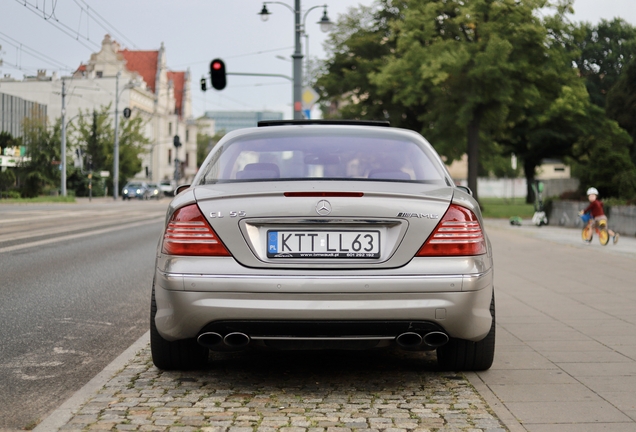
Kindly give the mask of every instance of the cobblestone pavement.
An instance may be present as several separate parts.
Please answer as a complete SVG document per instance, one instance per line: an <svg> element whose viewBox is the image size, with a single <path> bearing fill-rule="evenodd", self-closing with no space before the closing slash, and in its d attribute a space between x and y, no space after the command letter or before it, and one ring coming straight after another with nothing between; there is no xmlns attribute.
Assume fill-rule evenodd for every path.
<svg viewBox="0 0 636 432"><path fill-rule="evenodd" d="M396 350L340 352L317 351L313 352L268 352L214 353L208 369L191 372L163 372L154 367L150 358L150 350L147 345L60 429L66 431L109 430L118 431L137 430L141 431L268 432L337 432L360 431L406 432L443 431L498 432L507 430L462 374L436 371L435 354L406 352Z"/></svg>

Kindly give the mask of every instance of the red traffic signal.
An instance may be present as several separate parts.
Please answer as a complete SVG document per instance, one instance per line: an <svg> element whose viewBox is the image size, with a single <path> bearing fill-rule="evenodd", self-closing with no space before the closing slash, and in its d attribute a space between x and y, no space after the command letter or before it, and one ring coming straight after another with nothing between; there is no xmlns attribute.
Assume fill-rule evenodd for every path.
<svg viewBox="0 0 636 432"><path fill-rule="evenodd" d="M222 60L218 59L214 59L210 64L210 71L212 87L218 90L221 90L225 88L227 83L226 78L225 64Z"/></svg>

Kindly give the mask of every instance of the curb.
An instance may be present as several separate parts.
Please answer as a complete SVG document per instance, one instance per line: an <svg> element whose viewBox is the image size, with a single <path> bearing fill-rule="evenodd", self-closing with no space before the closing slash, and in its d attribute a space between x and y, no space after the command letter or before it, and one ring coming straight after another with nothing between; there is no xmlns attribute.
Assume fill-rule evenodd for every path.
<svg viewBox="0 0 636 432"><path fill-rule="evenodd" d="M485 401L492 410L498 419L507 427L510 432L527 432L527 430L514 416L494 393L490 389L476 372L464 372L464 375L477 392Z"/></svg>
<svg viewBox="0 0 636 432"><path fill-rule="evenodd" d="M140 351L149 343L149 330L108 365L85 385L75 393L59 407L49 415L32 430L35 432L47 432L56 431L70 421L80 408L92 397L118 372Z"/></svg>

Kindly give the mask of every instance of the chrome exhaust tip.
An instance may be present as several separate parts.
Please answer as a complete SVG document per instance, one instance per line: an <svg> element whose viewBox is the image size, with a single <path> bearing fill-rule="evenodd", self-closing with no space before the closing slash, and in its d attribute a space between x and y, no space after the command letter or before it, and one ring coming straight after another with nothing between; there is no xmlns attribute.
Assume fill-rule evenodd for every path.
<svg viewBox="0 0 636 432"><path fill-rule="evenodd" d="M406 332L401 334L396 337L396 342L400 347L405 348L413 348L417 347L422 343L423 339L421 335L417 333L413 332Z"/></svg>
<svg viewBox="0 0 636 432"><path fill-rule="evenodd" d="M223 342L223 338L220 334L213 332L206 332L198 336L197 341L200 345L210 349L214 349L222 346Z"/></svg>
<svg viewBox="0 0 636 432"><path fill-rule="evenodd" d="M445 344L449 341L449 336L445 333L438 331L434 331L428 333L423 336L423 341L427 346L436 348L441 346Z"/></svg>
<svg viewBox="0 0 636 432"><path fill-rule="evenodd" d="M235 348L239 348L247 346L250 342L250 337L243 333L237 332L233 332L226 335L223 339L223 341L227 346Z"/></svg>

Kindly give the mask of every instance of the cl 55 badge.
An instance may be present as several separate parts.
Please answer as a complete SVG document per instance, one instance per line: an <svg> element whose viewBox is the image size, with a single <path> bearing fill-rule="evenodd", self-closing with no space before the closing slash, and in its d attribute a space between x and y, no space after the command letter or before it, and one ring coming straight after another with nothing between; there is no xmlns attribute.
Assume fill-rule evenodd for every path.
<svg viewBox="0 0 636 432"><path fill-rule="evenodd" d="M228 216L232 218L237 217L245 217L247 212L243 211L230 211ZM210 218L222 218L224 217L223 213L219 211L220 212L212 212L209 214Z"/></svg>
<svg viewBox="0 0 636 432"><path fill-rule="evenodd" d="M437 214L414 213L405 212L399 212L396 217L411 218L420 218L435 219L439 219L439 215Z"/></svg>

